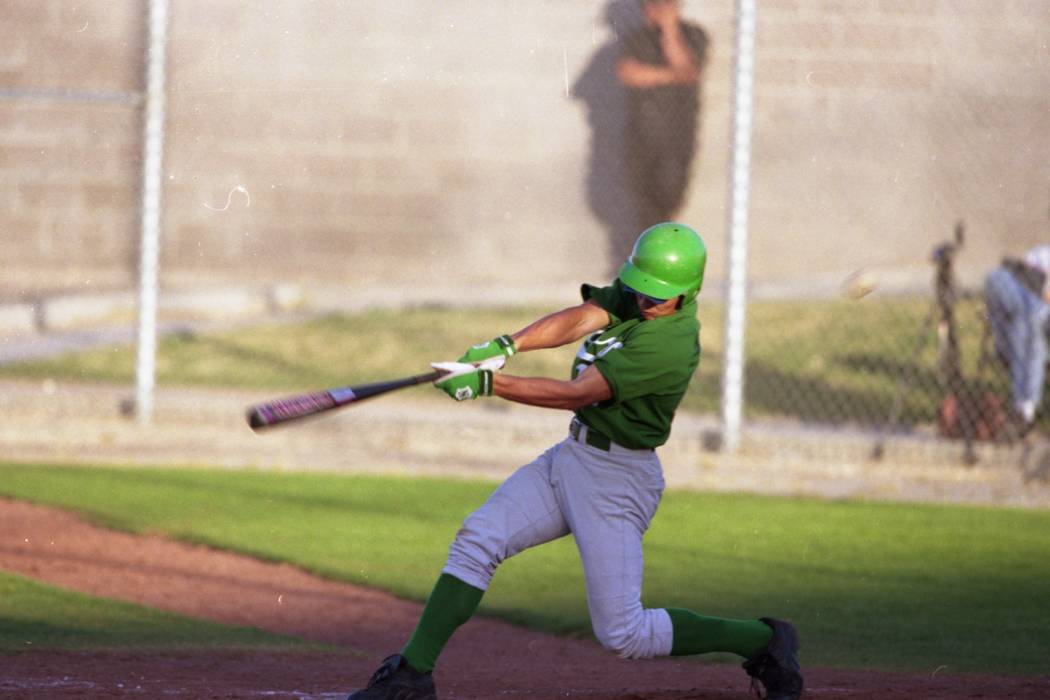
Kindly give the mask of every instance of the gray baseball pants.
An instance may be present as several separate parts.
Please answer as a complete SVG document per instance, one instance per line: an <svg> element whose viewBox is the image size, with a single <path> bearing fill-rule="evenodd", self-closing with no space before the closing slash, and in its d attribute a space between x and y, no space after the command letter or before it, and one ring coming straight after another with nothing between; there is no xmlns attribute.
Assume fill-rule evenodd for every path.
<svg viewBox="0 0 1050 700"><path fill-rule="evenodd" d="M570 436L509 477L478 510L467 517L452 543L444 571L479 589L486 591L500 562L526 549L573 533L585 572L589 611L595 636L604 647L625 658L646 658L669 655L672 647L672 620L664 609L644 609L640 600L643 572L642 540L661 499L664 486L661 464L654 450L629 450L613 443L608 452L585 444L583 431L579 442Z"/></svg>

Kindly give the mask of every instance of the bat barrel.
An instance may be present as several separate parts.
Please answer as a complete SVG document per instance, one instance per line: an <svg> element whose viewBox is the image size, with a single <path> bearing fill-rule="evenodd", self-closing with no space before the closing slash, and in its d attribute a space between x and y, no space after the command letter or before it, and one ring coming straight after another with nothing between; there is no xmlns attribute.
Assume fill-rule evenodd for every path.
<svg viewBox="0 0 1050 700"><path fill-rule="evenodd" d="M442 372L436 371L429 373L388 381L350 387L344 387L294 396L250 407L246 415L249 426L256 431L294 420L296 420L399 389L436 380L442 376Z"/></svg>
<svg viewBox="0 0 1050 700"><path fill-rule="evenodd" d="M342 404L328 391L321 391L281 399L252 407L248 412L249 425L255 429L304 417L328 410ZM341 402L346 403L354 399L352 393Z"/></svg>

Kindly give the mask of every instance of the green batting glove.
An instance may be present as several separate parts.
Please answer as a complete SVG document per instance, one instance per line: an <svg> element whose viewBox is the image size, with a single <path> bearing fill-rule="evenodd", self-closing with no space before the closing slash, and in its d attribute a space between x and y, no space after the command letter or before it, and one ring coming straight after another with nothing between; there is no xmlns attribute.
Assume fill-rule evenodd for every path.
<svg viewBox="0 0 1050 700"><path fill-rule="evenodd" d="M458 361L462 363L469 363L476 364L494 357L499 357L508 358L516 353L516 349L515 344L510 335L501 335L493 340L475 345L468 349Z"/></svg>
<svg viewBox="0 0 1050 700"><path fill-rule="evenodd" d="M493 385L493 370L489 369L476 367L472 364L459 362L440 362L430 364L433 368L447 373L434 382L435 386L457 401L475 399L480 396L491 396Z"/></svg>

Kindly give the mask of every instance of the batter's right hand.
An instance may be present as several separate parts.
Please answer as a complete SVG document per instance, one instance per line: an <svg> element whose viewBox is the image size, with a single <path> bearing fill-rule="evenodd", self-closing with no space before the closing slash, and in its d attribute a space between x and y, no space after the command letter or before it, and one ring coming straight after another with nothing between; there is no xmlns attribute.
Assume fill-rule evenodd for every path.
<svg viewBox="0 0 1050 700"><path fill-rule="evenodd" d="M460 401L492 395L493 373L499 369L488 368L497 363L503 364L504 358L492 359L478 366L469 363L455 362L441 362L431 363L431 367L442 372L443 376L433 382L435 387L444 392L456 401Z"/></svg>
<svg viewBox="0 0 1050 700"><path fill-rule="evenodd" d="M465 363L478 364L488 359L497 357L508 358L516 353L516 348L513 339L508 335L501 335L493 340L475 345L468 349L458 361Z"/></svg>

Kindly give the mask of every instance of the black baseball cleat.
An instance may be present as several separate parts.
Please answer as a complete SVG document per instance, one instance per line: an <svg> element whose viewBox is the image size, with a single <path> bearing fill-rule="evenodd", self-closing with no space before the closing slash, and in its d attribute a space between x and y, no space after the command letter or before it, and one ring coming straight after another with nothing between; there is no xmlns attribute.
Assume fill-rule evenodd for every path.
<svg viewBox="0 0 1050 700"><path fill-rule="evenodd" d="M402 655L394 654L385 659L380 667L372 676L366 688L352 692L346 700L437 700L436 690L431 673L421 673L410 667Z"/></svg>
<svg viewBox="0 0 1050 700"><path fill-rule="evenodd" d="M773 629L773 636L767 647L744 662L743 667L752 679L752 687L755 688L756 681L763 686L766 700L796 700L801 697L804 683L798 660L799 641L796 629L788 622L771 618L760 618Z"/></svg>

